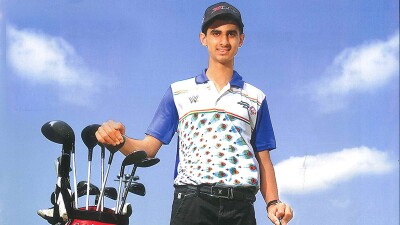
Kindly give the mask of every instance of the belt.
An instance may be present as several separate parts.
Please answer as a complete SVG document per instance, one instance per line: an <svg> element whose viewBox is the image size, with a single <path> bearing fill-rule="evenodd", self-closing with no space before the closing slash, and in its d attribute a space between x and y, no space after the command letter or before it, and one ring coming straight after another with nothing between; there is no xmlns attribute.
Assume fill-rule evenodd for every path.
<svg viewBox="0 0 400 225"><path fill-rule="evenodd" d="M245 188L241 187L239 188L215 186L207 185L178 185L174 188L181 189L185 189L194 190L198 192L198 193L205 194L212 197L229 199L240 200L245 200L254 202L256 200L255 191L250 188Z"/></svg>

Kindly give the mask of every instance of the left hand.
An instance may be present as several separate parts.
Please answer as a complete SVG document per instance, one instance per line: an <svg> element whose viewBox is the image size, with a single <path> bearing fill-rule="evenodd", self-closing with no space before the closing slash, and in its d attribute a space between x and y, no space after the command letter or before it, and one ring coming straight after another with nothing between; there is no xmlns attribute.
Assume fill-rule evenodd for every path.
<svg viewBox="0 0 400 225"><path fill-rule="evenodd" d="M267 210L268 214L268 218L270 219L273 224L278 225L287 225L287 224L293 217L293 212L292 208L288 205L284 203L278 203L274 205L271 205Z"/></svg>

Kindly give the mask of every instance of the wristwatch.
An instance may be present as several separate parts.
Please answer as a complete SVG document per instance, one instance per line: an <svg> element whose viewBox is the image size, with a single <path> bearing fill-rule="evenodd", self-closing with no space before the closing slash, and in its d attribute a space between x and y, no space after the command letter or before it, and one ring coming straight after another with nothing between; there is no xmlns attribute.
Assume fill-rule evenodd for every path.
<svg viewBox="0 0 400 225"><path fill-rule="evenodd" d="M267 207L266 207L268 211L268 209L269 207L273 205L275 205L281 203L281 201L279 200L272 200L267 203Z"/></svg>

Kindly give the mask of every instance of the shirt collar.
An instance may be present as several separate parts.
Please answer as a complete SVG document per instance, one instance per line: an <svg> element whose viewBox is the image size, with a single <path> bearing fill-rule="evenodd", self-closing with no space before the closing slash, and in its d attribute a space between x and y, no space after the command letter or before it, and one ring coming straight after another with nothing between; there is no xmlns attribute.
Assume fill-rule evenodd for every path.
<svg viewBox="0 0 400 225"><path fill-rule="evenodd" d="M241 88L243 88L244 84L244 81L243 81L241 76L235 71L233 71L233 75L231 80L230 83L229 81L230 85L235 86ZM207 83L209 80L207 76L206 75L206 70L208 69L204 69L201 74L195 77L196 84L200 84Z"/></svg>

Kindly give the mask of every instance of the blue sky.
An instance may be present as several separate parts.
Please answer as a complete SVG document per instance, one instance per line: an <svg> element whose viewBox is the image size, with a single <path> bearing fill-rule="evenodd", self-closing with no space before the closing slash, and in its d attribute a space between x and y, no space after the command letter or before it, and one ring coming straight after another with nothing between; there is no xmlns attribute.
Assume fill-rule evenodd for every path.
<svg viewBox="0 0 400 225"><path fill-rule="evenodd" d="M294 206L295 218L291 224L358 225L380 224L399 225L399 2L394 0L282 1L231 1L242 13L245 29L245 41L236 58L235 69L250 83L254 84L266 93L278 146L271 154L275 165L281 199ZM65 121L74 129L77 139L77 180L86 180L87 168L87 150L80 138L80 133L85 126L113 119L126 124L128 136L142 138L160 100L170 83L197 75L207 64L207 52L198 39L203 12L213 1L27 1L0 1L0 106L0 146L0 224L47 224L35 212L40 209L50 207L50 196L56 181L53 162L61 153L61 145L49 142L39 131L44 122L57 119ZM129 224L158 225L168 224L171 206L176 139L167 146L163 146L158 155L161 160L158 166L137 171L147 189L146 197L129 196L128 201L133 204L134 212ZM95 148L92 171L92 182L100 187L100 151ZM268 224L263 198L259 195L255 204L258 224ZM116 154L108 185L116 187L114 180L124 156ZM84 205L85 199L79 199L80 206ZM108 206L114 207L114 202L107 201Z"/></svg>

